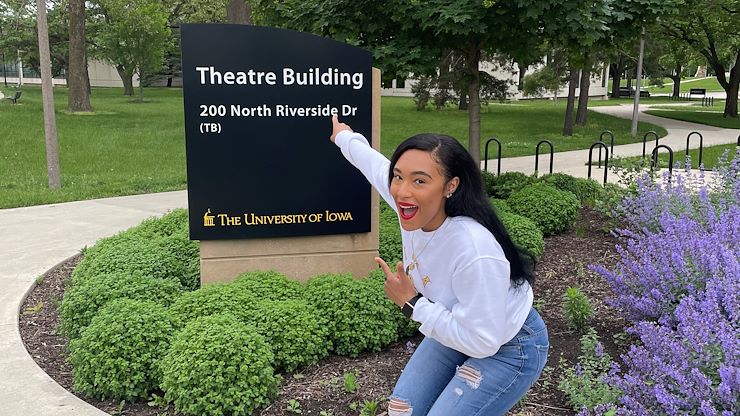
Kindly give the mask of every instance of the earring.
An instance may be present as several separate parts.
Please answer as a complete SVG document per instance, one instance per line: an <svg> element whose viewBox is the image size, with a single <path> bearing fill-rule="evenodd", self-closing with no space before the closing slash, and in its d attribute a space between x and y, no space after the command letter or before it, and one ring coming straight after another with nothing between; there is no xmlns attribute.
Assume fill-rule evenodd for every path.
<svg viewBox="0 0 740 416"><path fill-rule="evenodd" d="M452 192L448 194L447 197L448 199L454 194Z"/></svg>

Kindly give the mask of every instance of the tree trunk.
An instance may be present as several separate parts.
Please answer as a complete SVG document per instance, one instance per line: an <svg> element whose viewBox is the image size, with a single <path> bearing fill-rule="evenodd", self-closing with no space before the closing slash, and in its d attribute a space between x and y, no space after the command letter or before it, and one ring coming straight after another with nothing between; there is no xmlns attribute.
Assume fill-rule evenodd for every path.
<svg viewBox="0 0 740 416"><path fill-rule="evenodd" d="M460 94L460 98L458 108L459 110L464 111L468 109L468 98L467 94L463 91L461 91Z"/></svg>
<svg viewBox="0 0 740 416"><path fill-rule="evenodd" d="M88 79L87 74L85 26L85 4L84 0L70 0L69 5L69 56L68 61L67 84L69 89L68 102L68 110L71 112L88 112L92 111L87 83Z"/></svg>
<svg viewBox="0 0 740 416"><path fill-rule="evenodd" d="M524 80L526 73L526 67L522 68L520 65L519 67L518 82L517 87L518 91L522 91L524 86Z"/></svg>
<svg viewBox="0 0 740 416"><path fill-rule="evenodd" d="M117 64L116 68L122 81L124 88L123 96L133 96L134 92L133 83L133 73L130 73L121 66Z"/></svg>
<svg viewBox="0 0 740 416"><path fill-rule="evenodd" d="M730 77L729 82L726 78L724 71L724 67L718 62L712 62L712 65L715 70L719 82L726 92L725 108L723 113L723 117L738 117L738 95L740 83L740 51L736 54L736 59L733 66L730 70Z"/></svg>
<svg viewBox="0 0 740 416"><path fill-rule="evenodd" d="M575 97L575 92L576 86L579 81L578 76L578 70L573 67L570 68L569 87L565 116L563 131L563 136L572 136L573 132L573 113Z"/></svg>
<svg viewBox="0 0 740 416"><path fill-rule="evenodd" d="M674 68L675 74L668 77L673 81L672 97L676 98L680 96L680 86L682 66L681 63L676 63L675 70Z"/></svg>
<svg viewBox="0 0 740 416"><path fill-rule="evenodd" d="M39 64L42 81L42 94L47 165L48 183L49 188L56 189L61 189L61 181L57 134L51 70L51 63L48 30L48 24L45 0L37 0L37 23L39 55L40 60Z"/></svg>
<svg viewBox="0 0 740 416"><path fill-rule="evenodd" d="M575 124L579 126L584 126L587 122L589 92L590 86L590 65L587 60L586 67L581 72L579 88L579 92L578 105Z"/></svg>
<svg viewBox="0 0 740 416"><path fill-rule="evenodd" d="M481 56L480 45L478 39L471 39L468 43L468 49L466 55L466 68L468 72L469 78L468 94L469 100L468 110L469 126L468 150L476 164L476 166L480 166L480 79L479 64Z"/></svg>
<svg viewBox="0 0 740 416"><path fill-rule="evenodd" d="M621 81L621 76L624 71L624 59L621 55L616 63L610 65L610 70L612 78L612 85L611 98L619 98L619 88Z"/></svg>
<svg viewBox="0 0 740 416"><path fill-rule="evenodd" d="M251 6L244 0L229 0L226 7L227 17L228 23L239 24L252 25L252 19Z"/></svg>
<svg viewBox="0 0 740 416"><path fill-rule="evenodd" d="M144 75L143 72L140 72L139 75L140 82L139 83L139 96L138 100L139 102L143 102L144 100L144 89L142 80Z"/></svg>

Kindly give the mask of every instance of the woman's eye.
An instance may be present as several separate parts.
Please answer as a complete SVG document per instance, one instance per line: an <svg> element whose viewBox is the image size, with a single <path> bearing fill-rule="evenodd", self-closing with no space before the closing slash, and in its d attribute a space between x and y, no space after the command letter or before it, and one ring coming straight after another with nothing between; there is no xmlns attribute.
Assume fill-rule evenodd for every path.
<svg viewBox="0 0 740 416"><path fill-rule="evenodd" d="M426 182L422 179L416 179L414 182L417 184L422 184Z"/></svg>
<svg viewBox="0 0 740 416"><path fill-rule="evenodd" d="M394 175L393 178L395 180L400 181L402 179L400 175Z"/></svg>

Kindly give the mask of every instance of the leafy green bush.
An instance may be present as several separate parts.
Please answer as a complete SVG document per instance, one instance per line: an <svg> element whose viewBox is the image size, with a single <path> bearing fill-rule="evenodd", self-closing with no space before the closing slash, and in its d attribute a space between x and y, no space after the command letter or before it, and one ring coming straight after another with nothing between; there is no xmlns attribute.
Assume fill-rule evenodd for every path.
<svg viewBox="0 0 740 416"><path fill-rule="evenodd" d="M613 364L611 357L604 351L603 346L599 341L598 336L593 329L589 329L581 338L581 354L575 367L566 366L563 358L560 363L563 368L563 374L558 384L558 388L566 394L569 403L575 411L580 411L585 408L589 411L593 411L599 405L604 415L614 415L615 405L623 394L619 389L606 383L604 379L611 369Z"/></svg>
<svg viewBox="0 0 740 416"><path fill-rule="evenodd" d="M169 315L164 307L154 302L129 299L119 299L111 302L100 311L80 337L70 342L70 361L74 368L73 373L75 389L87 395L100 398L110 398L118 400L130 400L136 398L145 398L159 385L161 374L156 364L166 350L173 330Z"/></svg>
<svg viewBox="0 0 740 416"><path fill-rule="evenodd" d="M579 200L583 204L593 205L602 190L601 184L592 179L578 178L562 173L546 174L540 178L540 182L550 185L560 190L572 192Z"/></svg>
<svg viewBox="0 0 740 416"><path fill-rule="evenodd" d="M561 191L545 184L531 184L512 194L508 201L513 213L527 217L539 226L544 236L548 236L562 232L572 225L580 208L580 204L577 198L573 193L566 191Z"/></svg>
<svg viewBox="0 0 740 416"><path fill-rule="evenodd" d="M180 328L196 318L223 313L229 313L244 322L249 321L257 309L256 303L260 300L245 290L237 288L231 284L208 284L193 292L186 292L175 301L170 308L172 319L175 327Z"/></svg>
<svg viewBox="0 0 740 416"><path fill-rule="evenodd" d="M621 204L627 195L634 194L634 190L631 190L612 183L606 183L595 204L594 209L607 217L608 224L611 229L617 228L624 217L624 213Z"/></svg>
<svg viewBox="0 0 740 416"><path fill-rule="evenodd" d="M290 279L283 274L275 271L252 271L240 275L231 285L238 290L244 291L258 299L280 300L289 299L297 299L302 296L303 286L300 282Z"/></svg>
<svg viewBox="0 0 740 416"><path fill-rule="evenodd" d="M563 312L569 327L577 331L582 332L586 329L589 321L593 315L593 310L587 297L576 287L568 287L563 297Z"/></svg>
<svg viewBox="0 0 740 416"><path fill-rule="evenodd" d="M379 256L390 264L402 260L402 245L400 227L399 221L396 212L386 203L381 200L380 207L379 234Z"/></svg>
<svg viewBox="0 0 740 416"><path fill-rule="evenodd" d="M535 258L539 258L542 254L544 250L544 240L543 235L539 227L531 220L523 216L506 212L504 212L498 215L502 222L513 242L522 249Z"/></svg>
<svg viewBox="0 0 740 416"><path fill-rule="evenodd" d="M75 285L96 275L114 272L140 273L156 278L178 280L187 290L193 290L200 286L199 242L190 240L188 235L186 210L177 210L160 218L147 219L140 225L113 236L101 239L93 246L85 250L85 257L72 274L72 284Z"/></svg>
<svg viewBox="0 0 740 416"><path fill-rule="evenodd" d="M532 176L528 176L520 172L507 172L495 177L488 196L500 199L508 199L512 193L520 190L526 186L536 182L536 178Z"/></svg>
<svg viewBox="0 0 740 416"><path fill-rule="evenodd" d="M62 333L70 339L76 339L104 306L116 299L126 299L149 300L166 307L173 303L182 293L182 288L179 282L172 280L156 279L137 273L131 274L119 272L115 273L98 275L70 288L65 292L60 309Z"/></svg>
<svg viewBox="0 0 740 416"><path fill-rule="evenodd" d="M276 395L280 379L274 372L272 365L273 355L263 336L258 334L255 328L244 324L230 314L217 314L199 318L189 323L173 337L169 350L160 363L163 375L161 386L165 393L165 400L174 404L177 411L189 415L251 415L256 408L268 405Z"/></svg>
<svg viewBox="0 0 740 416"><path fill-rule="evenodd" d="M494 198L490 198L490 203L495 213L500 216L504 213L510 213L511 209L509 205L506 200Z"/></svg>
<svg viewBox="0 0 740 416"><path fill-rule="evenodd" d="M255 311L248 323L252 323L260 334L264 336L267 343L271 347L275 357L275 369L291 372L298 368L314 364L328 355L331 347L326 319L312 306L303 300L289 299L291 300L266 300L258 303Z"/></svg>
<svg viewBox="0 0 740 416"><path fill-rule="evenodd" d="M494 190L494 186L496 182L496 175L492 173L487 171L481 170L481 176L484 190L488 196L493 195Z"/></svg>
<svg viewBox="0 0 740 416"><path fill-rule="evenodd" d="M396 316L393 310L394 304L389 305L381 285L372 279L355 280L349 275L325 274L307 280L305 291L305 299L319 310L327 320L330 337L336 353L342 355L356 356L362 351L378 351L397 339L398 335Z"/></svg>

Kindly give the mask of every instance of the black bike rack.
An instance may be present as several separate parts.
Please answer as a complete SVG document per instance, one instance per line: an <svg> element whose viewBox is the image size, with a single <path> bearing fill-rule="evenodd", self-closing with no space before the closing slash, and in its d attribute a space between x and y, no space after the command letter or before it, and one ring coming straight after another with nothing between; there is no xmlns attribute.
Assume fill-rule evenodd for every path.
<svg viewBox="0 0 740 416"><path fill-rule="evenodd" d="M699 151L698 164L697 166L701 167L702 163L703 142L703 138L702 134L697 131L692 131L687 135L686 142L686 146L685 155L688 156L689 154L689 146L690 138L694 135L698 135L699 137L700 142Z"/></svg>
<svg viewBox="0 0 740 416"><path fill-rule="evenodd" d="M609 155L609 150L606 144L602 141L598 141L591 145L589 149L588 170L588 178L591 179L592 161L592 154L594 147L599 146L599 149L603 148L606 152L606 156L604 166L604 178L603 182L605 186L607 182L608 167Z"/></svg>
<svg viewBox="0 0 740 416"><path fill-rule="evenodd" d="M660 148L664 148L668 150L669 154L669 181L672 176L673 161L674 159L673 154L673 150L669 146L665 145L657 145L652 151L651 166L650 168L652 172L657 165L658 167L658 151Z"/></svg>
<svg viewBox="0 0 740 416"><path fill-rule="evenodd" d="M501 167L501 144L499 140L494 137L492 137L486 141L484 155L485 158L484 163L484 170L487 171L488 155L488 150L490 142L494 141L498 145L497 166L497 175L500 175Z"/></svg>
<svg viewBox="0 0 740 416"><path fill-rule="evenodd" d="M535 162L535 169L534 167L535 177L539 176L538 175L538 169L539 153L540 145L545 144L549 145L550 151L550 156L549 173L552 174L553 172L554 152L554 148L552 143L548 140L542 140L536 145Z"/></svg>
<svg viewBox="0 0 740 416"><path fill-rule="evenodd" d="M655 136L655 146L657 147L659 144L658 139L659 141L659 137L656 132L651 130L646 133L643 138L643 143L642 158L644 158L646 154L646 148L647 136L651 134Z"/></svg>

